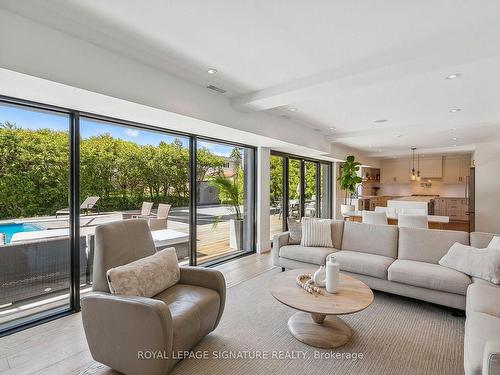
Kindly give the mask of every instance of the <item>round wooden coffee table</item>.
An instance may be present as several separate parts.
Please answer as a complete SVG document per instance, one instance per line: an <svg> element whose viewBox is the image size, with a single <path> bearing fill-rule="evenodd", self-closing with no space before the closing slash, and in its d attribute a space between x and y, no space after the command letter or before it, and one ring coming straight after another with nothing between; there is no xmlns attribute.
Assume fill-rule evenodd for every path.
<svg viewBox="0 0 500 375"><path fill-rule="evenodd" d="M270 287L272 296L280 302L299 311L290 317L288 321L288 327L293 336L303 343L320 348L335 348L346 344L352 336L352 329L338 316L358 312L368 307L373 301L373 292L366 284L350 276L340 273L340 286L337 293L329 295L324 288L321 295L308 293L296 284L296 278L299 274L308 273L314 274L315 270L305 269L298 269L279 273L272 278Z"/></svg>

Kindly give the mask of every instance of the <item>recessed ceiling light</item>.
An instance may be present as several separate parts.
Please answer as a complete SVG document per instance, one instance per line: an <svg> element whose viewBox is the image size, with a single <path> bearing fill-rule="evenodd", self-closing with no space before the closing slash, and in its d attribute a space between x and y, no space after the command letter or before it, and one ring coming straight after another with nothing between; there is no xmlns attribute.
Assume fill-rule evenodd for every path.
<svg viewBox="0 0 500 375"><path fill-rule="evenodd" d="M337 128L333 127L328 128L331 130L335 130Z"/></svg>
<svg viewBox="0 0 500 375"><path fill-rule="evenodd" d="M293 112L297 111L296 110L296 108L290 108L289 110Z"/></svg>
<svg viewBox="0 0 500 375"><path fill-rule="evenodd" d="M449 112L451 113L455 113L461 111L461 109L459 108L453 108L455 109L450 109Z"/></svg>
<svg viewBox="0 0 500 375"><path fill-rule="evenodd" d="M456 141L459 139L457 137L453 137L453 140Z"/></svg>
<svg viewBox="0 0 500 375"><path fill-rule="evenodd" d="M217 69L213 68L209 68L207 71L207 73L212 74L216 74L218 72Z"/></svg>
<svg viewBox="0 0 500 375"><path fill-rule="evenodd" d="M451 74L447 76L446 75L446 79L450 80L458 78L461 76L461 73L454 73L452 74Z"/></svg>
<svg viewBox="0 0 500 375"><path fill-rule="evenodd" d="M383 123L389 121L386 119L379 119L377 120L373 121L376 123Z"/></svg>

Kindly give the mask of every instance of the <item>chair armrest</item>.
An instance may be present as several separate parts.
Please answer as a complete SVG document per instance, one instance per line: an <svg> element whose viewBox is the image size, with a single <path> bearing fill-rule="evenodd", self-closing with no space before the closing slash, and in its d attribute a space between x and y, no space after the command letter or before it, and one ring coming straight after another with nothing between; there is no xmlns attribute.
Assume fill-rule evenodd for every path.
<svg viewBox="0 0 500 375"><path fill-rule="evenodd" d="M101 292L92 292L81 297L82 319L86 337L92 356L95 360L126 374L166 373L172 362L173 328L172 317L168 306L161 301L143 297L120 296ZM149 352L160 352L169 358L155 358L145 357L141 354Z"/></svg>
<svg viewBox="0 0 500 375"><path fill-rule="evenodd" d="M500 375L500 340L491 340L486 343L483 353L483 358L482 375Z"/></svg>
<svg viewBox="0 0 500 375"><path fill-rule="evenodd" d="M284 246L288 245L289 236L289 232L284 232L275 235L274 234L272 251L273 263L274 266L280 266L279 253L281 247Z"/></svg>
<svg viewBox="0 0 500 375"><path fill-rule="evenodd" d="M216 322L214 326L214 330L217 327L223 312L225 306L226 290L226 285L224 275L219 271L214 269L197 267L184 266L180 268L180 284L184 284L198 286L214 290L219 293L220 299L220 304L219 311Z"/></svg>

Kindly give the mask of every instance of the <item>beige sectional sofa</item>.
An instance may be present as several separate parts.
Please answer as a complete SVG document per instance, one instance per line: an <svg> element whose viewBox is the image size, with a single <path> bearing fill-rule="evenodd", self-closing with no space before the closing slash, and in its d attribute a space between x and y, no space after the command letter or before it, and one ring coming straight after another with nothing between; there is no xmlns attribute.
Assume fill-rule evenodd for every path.
<svg viewBox="0 0 500 375"><path fill-rule="evenodd" d="M376 225L354 222L332 221L331 227L333 248L304 247L288 244L288 232L274 236L273 249L273 261L275 266L292 269L297 268L314 268L325 263L326 257L333 252L340 263L342 272L357 278L374 289L467 311L465 346L465 366L466 374L480 374L487 375L500 374L500 287L479 279L472 278L460 272L442 266L437 263L455 242L482 248L486 247L494 234L409 228L401 228L389 225Z"/></svg>

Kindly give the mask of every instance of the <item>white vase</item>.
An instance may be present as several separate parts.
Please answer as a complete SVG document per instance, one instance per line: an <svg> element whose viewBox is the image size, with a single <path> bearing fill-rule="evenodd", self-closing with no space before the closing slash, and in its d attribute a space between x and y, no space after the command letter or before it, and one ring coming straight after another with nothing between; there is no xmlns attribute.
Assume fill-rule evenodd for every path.
<svg viewBox="0 0 500 375"><path fill-rule="evenodd" d="M243 248L243 220L230 219L229 224L229 236L230 248L233 249L238 250L242 250Z"/></svg>
<svg viewBox="0 0 500 375"><path fill-rule="evenodd" d="M355 211L355 207L354 205L342 204L341 207L341 214L344 218L345 216L345 214L349 212Z"/></svg>
<svg viewBox="0 0 500 375"><path fill-rule="evenodd" d="M340 269L340 264L338 263L333 255L329 255L326 260L326 291L329 293L336 293L340 284L340 275L339 277Z"/></svg>
<svg viewBox="0 0 500 375"><path fill-rule="evenodd" d="M326 270L325 266L320 266L320 268L314 273L313 278L314 283L319 287L325 287L326 285Z"/></svg>

